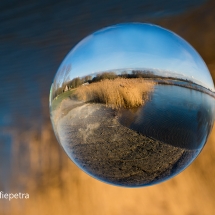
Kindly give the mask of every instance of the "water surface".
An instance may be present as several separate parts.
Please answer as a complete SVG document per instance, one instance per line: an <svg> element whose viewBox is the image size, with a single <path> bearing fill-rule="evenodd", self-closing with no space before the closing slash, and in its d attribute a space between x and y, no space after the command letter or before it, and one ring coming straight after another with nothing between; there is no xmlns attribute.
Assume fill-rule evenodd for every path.
<svg viewBox="0 0 215 215"><path fill-rule="evenodd" d="M214 98L207 94L192 89L171 85L156 85L154 91L151 95L150 100L142 107L132 110L122 110L120 120L121 123L134 130L139 132L144 135L177 147L189 149L199 149L203 147L212 128L214 117L213 108L214 110Z"/></svg>

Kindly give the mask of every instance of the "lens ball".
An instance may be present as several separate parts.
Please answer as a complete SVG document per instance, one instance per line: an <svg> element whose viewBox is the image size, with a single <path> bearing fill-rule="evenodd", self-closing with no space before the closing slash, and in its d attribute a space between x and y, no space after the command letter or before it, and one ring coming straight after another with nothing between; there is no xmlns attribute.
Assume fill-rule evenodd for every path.
<svg viewBox="0 0 215 215"><path fill-rule="evenodd" d="M138 23L125 23L104 28L88 36L81 41L70 51L61 64L52 83L49 102L51 119L56 138L71 160L86 173L99 180L114 185L129 187L147 186L159 183L172 177L184 170L198 155L204 146L214 123L215 98L213 81L206 65L198 53L183 39L171 31L155 25Z"/></svg>

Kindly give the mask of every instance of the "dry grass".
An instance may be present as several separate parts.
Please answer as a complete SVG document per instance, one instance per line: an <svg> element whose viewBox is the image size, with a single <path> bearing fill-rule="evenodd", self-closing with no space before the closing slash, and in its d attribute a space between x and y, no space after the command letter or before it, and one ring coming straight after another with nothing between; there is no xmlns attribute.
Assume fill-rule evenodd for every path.
<svg viewBox="0 0 215 215"><path fill-rule="evenodd" d="M96 102L103 103L112 108L117 109L122 107L127 108L137 107L143 105L144 101L148 99L148 94L152 91L155 84L154 82L144 80L144 79L140 78L126 79L122 78L118 78L113 80L109 80L107 79L99 82L93 83L87 86L81 86L75 91L74 96L78 99L87 102Z"/></svg>

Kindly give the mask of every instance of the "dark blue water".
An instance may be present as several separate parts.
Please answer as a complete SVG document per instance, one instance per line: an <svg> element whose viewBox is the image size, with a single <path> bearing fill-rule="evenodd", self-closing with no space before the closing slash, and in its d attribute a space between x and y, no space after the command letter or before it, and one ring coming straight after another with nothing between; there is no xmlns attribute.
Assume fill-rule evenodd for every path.
<svg viewBox="0 0 215 215"><path fill-rule="evenodd" d="M140 21L144 22L150 18L158 18L178 14L203 4L205 0L188 1L186 0L177 0L173 2L170 0L163 0L161 5L159 0L149 1L151 0L143 1L139 0L131 1L119 1L99 2L95 0L87 1L79 1L75 0L71 1L30 1L24 0L21 4L16 1L0 1L0 8L0 88L1 86L0 98L1 102L0 111L1 116L7 116L7 118L1 118L0 125L9 125L14 123L11 114L16 112L23 116L27 113L27 118L30 117L29 107L33 108L39 114L41 103L41 94L48 93L53 78L61 61L73 46L87 35L103 27L117 23L122 22Z"/></svg>
<svg viewBox="0 0 215 215"><path fill-rule="evenodd" d="M170 0L163 0L161 5L160 0L148 1L137 0L133 1L120 1L99 2L94 0L76 1L29 1L25 0L21 3L12 0L10 1L0 1L0 57L0 99L1 103L0 108L0 129L5 126L11 129L23 128L23 126L30 127L32 122L31 118L34 117L36 124L40 124L43 120L41 116L42 108L42 100L48 98L49 89L55 74L62 60L74 45L86 36L94 31L106 26L122 22L143 22L162 17L166 17L182 13L194 7L197 7L206 2L203 0L192 1L182 0L177 0L173 2Z"/></svg>
<svg viewBox="0 0 215 215"><path fill-rule="evenodd" d="M215 102L214 98L202 92L182 87L170 85L156 85L154 92L152 94L150 99L144 106L132 111L124 110L121 117L120 122L132 129L139 132L144 135L174 146L187 149L200 149L203 147L212 128L215 116L213 111L215 107Z"/></svg>

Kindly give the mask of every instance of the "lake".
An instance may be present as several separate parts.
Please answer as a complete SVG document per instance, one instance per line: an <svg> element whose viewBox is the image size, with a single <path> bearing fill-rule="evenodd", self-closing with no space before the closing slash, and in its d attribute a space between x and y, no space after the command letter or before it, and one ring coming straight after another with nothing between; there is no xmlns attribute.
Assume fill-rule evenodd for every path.
<svg viewBox="0 0 215 215"><path fill-rule="evenodd" d="M189 149L199 149L203 147L212 128L214 117L213 108L214 110L214 99L213 97L199 91L178 86L170 85L156 85L154 91L144 106L132 110L122 110L120 116L120 123L144 135L177 147Z"/></svg>

